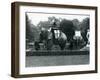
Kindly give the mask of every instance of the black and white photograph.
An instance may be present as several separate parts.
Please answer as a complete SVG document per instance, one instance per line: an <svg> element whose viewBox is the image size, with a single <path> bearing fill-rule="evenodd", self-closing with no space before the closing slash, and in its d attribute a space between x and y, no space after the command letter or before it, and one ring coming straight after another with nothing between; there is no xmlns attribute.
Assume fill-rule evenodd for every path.
<svg viewBox="0 0 100 80"><path fill-rule="evenodd" d="M66 14L54 13L44 13L42 12L38 13L30 12L26 12L25 16L26 18L26 67L46 66L53 66L70 65L76 65L85 64L89 64L89 60L90 46L89 35L90 37L90 17L89 15L79 14L70 14L64 13Z"/></svg>
<svg viewBox="0 0 100 80"><path fill-rule="evenodd" d="M97 73L97 7L93 6L88 6L68 5L48 4L40 3L36 3L18 2L14 2L16 3L12 3L12 57L11 55L12 61L12 76L17 77L29 77L48 76L76 74L93 73Z"/></svg>

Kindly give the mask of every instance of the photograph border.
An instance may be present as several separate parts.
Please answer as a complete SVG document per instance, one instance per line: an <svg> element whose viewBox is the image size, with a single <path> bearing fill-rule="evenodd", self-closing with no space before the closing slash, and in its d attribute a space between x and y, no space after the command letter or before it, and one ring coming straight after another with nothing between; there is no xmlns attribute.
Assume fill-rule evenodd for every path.
<svg viewBox="0 0 100 80"><path fill-rule="evenodd" d="M70 5L56 4L40 3L23 2L22 2L13 2L11 5L11 76L17 78L29 77L33 77L48 76L52 76L61 75L65 75L80 74L93 73L97 73L98 69L97 71L97 48L98 50L97 43L98 45L97 38L98 38L97 31L98 30L97 25L98 24L97 21L97 12L98 14L97 9L97 7L95 6L88 6L74 5ZM19 13L19 7L21 6L32 6L47 7L51 7L64 8L68 8L79 9L94 10L95 10L95 70L80 71L66 72L49 73L37 74L19 74L20 70L20 69L19 65L20 67L19 60L20 62L19 58L20 60L19 56L20 58L19 53L19 44L20 46L19 41L20 43L19 39L20 41L19 37L20 33L19 22L20 24L19 18L20 14Z"/></svg>

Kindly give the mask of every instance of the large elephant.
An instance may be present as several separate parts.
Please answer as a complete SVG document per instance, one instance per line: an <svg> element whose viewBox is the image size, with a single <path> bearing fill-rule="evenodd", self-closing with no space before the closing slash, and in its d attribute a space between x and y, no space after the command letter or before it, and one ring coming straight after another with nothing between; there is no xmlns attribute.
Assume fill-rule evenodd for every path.
<svg viewBox="0 0 100 80"><path fill-rule="evenodd" d="M60 30L58 29L54 29L50 28L50 29L42 31L41 30L40 37L40 42L44 42L45 46L47 50L51 50L52 46L55 45L59 45L62 51L64 48L65 48L67 39L66 35Z"/></svg>

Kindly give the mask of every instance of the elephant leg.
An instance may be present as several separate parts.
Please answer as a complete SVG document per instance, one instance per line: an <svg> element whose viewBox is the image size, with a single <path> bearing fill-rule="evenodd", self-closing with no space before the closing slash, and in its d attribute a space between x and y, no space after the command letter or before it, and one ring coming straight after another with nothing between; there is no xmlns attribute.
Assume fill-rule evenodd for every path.
<svg viewBox="0 0 100 80"><path fill-rule="evenodd" d="M53 45L53 43L51 39L47 41L47 50L51 50Z"/></svg>
<svg viewBox="0 0 100 80"><path fill-rule="evenodd" d="M61 50L65 50L64 49L66 45L66 41L63 41L63 42L59 44L59 45L61 49Z"/></svg>

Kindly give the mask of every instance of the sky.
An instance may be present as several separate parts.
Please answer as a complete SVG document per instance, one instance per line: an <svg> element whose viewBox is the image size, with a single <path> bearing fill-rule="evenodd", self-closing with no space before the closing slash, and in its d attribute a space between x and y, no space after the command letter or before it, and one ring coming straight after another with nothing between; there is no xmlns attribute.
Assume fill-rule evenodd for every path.
<svg viewBox="0 0 100 80"><path fill-rule="evenodd" d="M70 14L60 14L46 13L31 13L33 12L29 13L29 11L27 14L29 18L29 19L33 25L34 23L35 27L40 21L47 21L48 19L48 17L52 17L53 16L57 18L61 18L64 19L62 18L70 20L77 19L81 22L83 19L89 17L89 15L84 15Z"/></svg>

